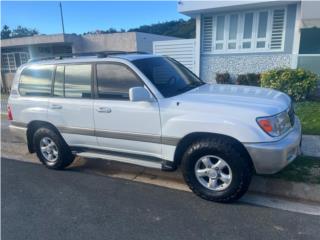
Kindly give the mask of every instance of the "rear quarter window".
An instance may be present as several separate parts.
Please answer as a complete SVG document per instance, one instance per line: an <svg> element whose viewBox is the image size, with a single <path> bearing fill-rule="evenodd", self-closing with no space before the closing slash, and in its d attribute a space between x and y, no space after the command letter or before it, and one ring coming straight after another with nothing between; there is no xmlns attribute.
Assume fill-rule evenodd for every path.
<svg viewBox="0 0 320 240"><path fill-rule="evenodd" d="M35 66L26 67L22 72L20 76L19 87L19 93L23 96L50 96L51 94L51 85L54 69L54 65L33 65Z"/></svg>

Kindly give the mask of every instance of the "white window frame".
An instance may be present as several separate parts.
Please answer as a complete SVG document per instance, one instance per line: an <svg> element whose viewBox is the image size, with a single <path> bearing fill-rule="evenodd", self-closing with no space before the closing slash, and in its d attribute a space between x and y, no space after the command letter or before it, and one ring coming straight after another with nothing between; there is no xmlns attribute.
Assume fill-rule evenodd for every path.
<svg viewBox="0 0 320 240"><path fill-rule="evenodd" d="M15 57L15 53L1 53L1 58L6 58L7 62L7 65L3 65L3 64L2 62L1 71L10 72L15 72L17 68L16 65ZM15 64L11 64L12 62L10 61L10 57L14 58L13 59L13 63Z"/></svg>
<svg viewBox="0 0 320 240"><path fill-rule="evenodd" d="M225 21L227 25L227 30L225 27L226 35L226 51L229 51L236 50L239 44L239 30L241 26L240 22L240 18L241 14L239 13L232 13L234 14L230 14L227 18L226 21ZM237 17L237 26L236 39L231 40L229 39L230 31L230 20L232 15L236 15ZM229 43L234 43L236 44L236 48L234 49L228 49Z"/></svg>
<svg viewBox="0 0 320 240"><path fill-rule="evenodd" d="M256 34L254 35L255 41L254 45L254 49L264 51L268 51L269 49L271 39L272 23L273 15L272 10L268 9L270 10L261 10L256 12L258 13L254 15L256 19L253 20L256 22ZM259 18L261 12L267 12L268 16L266 32L266 36L263 38L258 38ZM258 49L257 44L259 41L264 41L265 43L265 47L263 48L259 48Z"/></svg>
<svg viewBox="0 0 320 240"><path fill-rule="evenodd" d="M237 12L231 12L223 14L219 14L211 15L213 19L212 43L211 52L205 51L207 52L202 51L201 54L224 54L245 53L268 52L283 52L286 35L287 19L287 6L279 6L265 9L259 9ZM271 39L272 34L273 12L276 9L284 9L284 27L283 31L282 44L280 49L270 49ZM236 44L236 49L228 49L228 43L235 41L233 40L229 40L229 29L230 15L238 14L238 24ZM259 16L260 12L268 12L268 17L266 37L264 38L258 38L258 25ZM245 14L247 13L253 13L253 17L252 36L251 40L249 39L243 39ZM217 16L225 16L224 29L224 40L216 40L217 20ZM257 48L257 41L265 41L266 43L264 48ZM243 48L243 42L251 42L251 48ZM223 43L223 49L216 49L216 44Z"/></svg>
<svg viewBox="0 0 320 240"><path fill-rule="evenodd" d="M253 11L246 11L241 14L240 22L240 26L238 36L239 45L238 48L239 49L246 52L251 50L253 48L254 44L254 38L255 20L255 12ZM250 13L254 14L253 15L252 25L251 38L244 38L245 21L245 15ZM250 42L250 48L243 48L243 43L245 43L246 42Z"/></svg>
<svg viewBox="0 0 320 240"><path fill-rule="evenodd" d="M226 45L226 40L227 32L226 28L227 24L226 25L227 20L226 19L226 15L215 15L217 16L213 16L213 32L212 30L213 37L212 35L213 42L212 40L213 45L212 48L213 52L221 52L225 51ZM220 16L224 16L224 23L223 36L223 40L216 40L217 22L217 18ZM221 49L216 49L216 44L223 44L223 48Z"/></svg>

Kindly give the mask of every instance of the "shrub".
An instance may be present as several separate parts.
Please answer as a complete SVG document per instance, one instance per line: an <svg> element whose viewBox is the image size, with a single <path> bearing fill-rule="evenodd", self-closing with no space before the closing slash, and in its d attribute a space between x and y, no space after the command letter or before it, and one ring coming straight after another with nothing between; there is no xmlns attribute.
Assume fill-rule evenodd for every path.
<svg viewBox="0 0 320 240"><path fill-rule="evenodd" d="M223 73L216 73L216 82L219 84L232 84L232 82L230 74L227 72Z"/></svg>
<svg viewBox="0 0 320 240"><path fill-rule="evenodd" d="M307 99L312 91L315 90L317 83L318 79L317 75L309 71L299 68L297 69L279 69L267 71L261 74L261 86L264 87L276 89L284 92L291 96L295 101L299 101Z"/></svg>
<svg viewBox="0 0 320 240"><path fill-rule="evenodd" d="M252 73L248 73L246 74L242 74L238 75L236 82L237 84L242 85L256 86L260 86L260 74Z"/></svg>

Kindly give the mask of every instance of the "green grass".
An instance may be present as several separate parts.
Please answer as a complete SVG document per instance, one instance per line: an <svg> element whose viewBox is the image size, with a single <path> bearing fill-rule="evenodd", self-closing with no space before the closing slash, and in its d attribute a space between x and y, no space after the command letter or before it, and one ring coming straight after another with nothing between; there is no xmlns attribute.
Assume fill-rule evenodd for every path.
<svg viewBox="0 0 320 240"><path fill-rule="evenodd" d="M300 182L316 184L320 184L320 158L303 156L299 156L298 158L294 160L294 161L281 171L279 173L272 175L268 175L267 177L275 178L289 181Z"/></svg>
<svg viewBox="0 0 320 240"><path fill-rule="evenodd" d="M307 101L303 102L298 102L294 104L295 106L295 111L301 122L302 126L302 130L303 134L318 135L320 135L320 101Z"/></svg>

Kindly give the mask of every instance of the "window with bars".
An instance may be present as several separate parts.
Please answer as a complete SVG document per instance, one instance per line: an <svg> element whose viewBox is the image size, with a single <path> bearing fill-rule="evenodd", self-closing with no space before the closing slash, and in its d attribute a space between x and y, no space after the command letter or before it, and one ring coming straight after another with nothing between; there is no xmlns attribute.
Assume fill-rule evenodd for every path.
<svg viewBox="0 0 320 240"><path fill-rule="evenodd" d="M250 11L238 13L224 14L220 15L204 16L202 22L202 52L207 53L249 52L266 51L283 51L284 39L286 20L286 8L278 8L276 9L265 9L258 11Z"/></svg>
<svg viewBox="0 0 320 240"><path fill-rule="evenodd" d="M27 63L30 57L29 58L29 53L25 52L9 52L7 53L2 53L1 56L1 71L4 72L15 72L19 66L25 63Z"/></svg>

